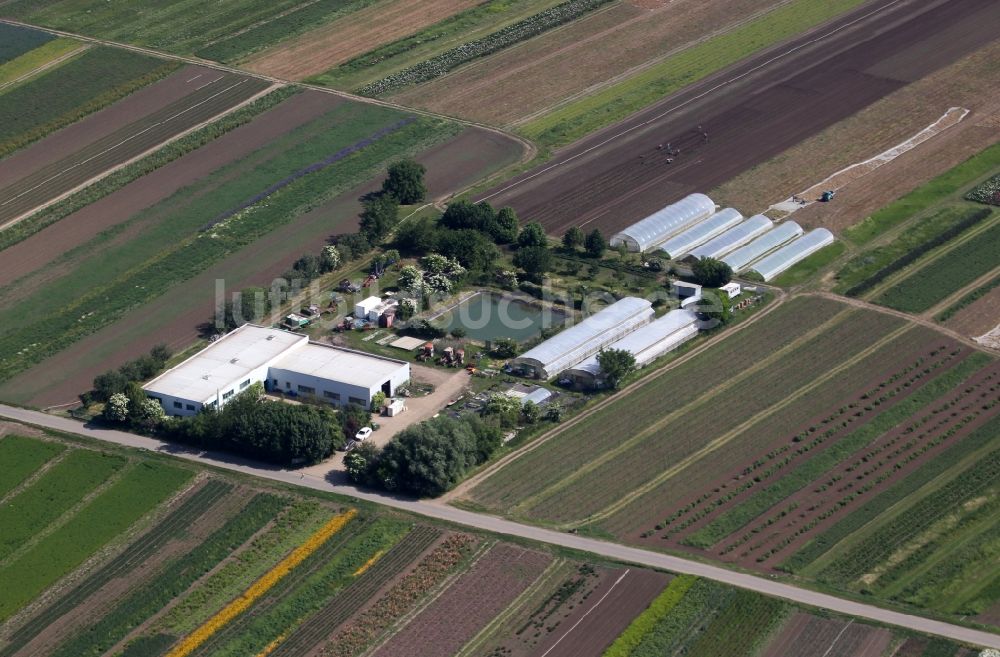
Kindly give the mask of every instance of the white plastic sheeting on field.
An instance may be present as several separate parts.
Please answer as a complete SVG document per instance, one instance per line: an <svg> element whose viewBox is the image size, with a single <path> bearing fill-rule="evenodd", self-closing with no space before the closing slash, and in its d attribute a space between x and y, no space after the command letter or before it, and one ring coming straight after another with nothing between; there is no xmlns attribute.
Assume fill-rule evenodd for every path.
<svg viewBox="0 0 1000 657"><path fill-rule="evenodd" d="M656 247L674 234L699 221L715 213L715 204L708 196L698 193L693 193L673 204L669 205L639 221L611 237L609 244L613 247L624 244L629 251L640 252Z"/></svg>
<svg viewBox="0 0 1000 657"><path fill-rule="evenodd" d="M834 235L824 227L813 230L756 262L752 263L751 268L761 274L765 281L771 280L795 264L824 247L834 242Z"/></svg>
<svg viewBox="0 0 1000 657"><path fill-rule="evenodd" d="M625 350L635 355L637 367L643 367L662 355L674 349L698 334L697 317L694 312L687 310L673 310L658 319L635 330L605 348L609 349ZM601 372L596 353L572 368L566 371L567 376L593 384Z"/></svg>
<svg viewBox="0 0 1000 657"><path fill-rule="evenodd" d="M648 323L655 315L650 301L634 297L625 297L547 340L514 359L511 364L516 369L520 367L541 378L550 378L563 371L574 366L638 327Z"/></svg>
<svg viewBox="0 0 1000 657"><path fill-rule="evenodd" d="M699 259L708 257L717 259L770 230L773 226L773 222L765 216L757 214L751 217L742 223L726 231L691 251L690 255Z"/></svg>
<svg viewBox="0 0 1000 657"><path fill-rule="evenodd" d="M752 241L722 257L722 261L729 265L733 271L738 273L746 270L751 263L784 244L802 235L804 231L799 224L793 221L786 221L761 235Z"/></svg>
<svg viewBox="0 0 1000 657"><path fill-rule="evenodd" d="M707 219L675 235L662 244L660 248L672 259L682 257L692 249L736 226L743 221L743 215L733 208L726 208L716 213Z"/></svg>

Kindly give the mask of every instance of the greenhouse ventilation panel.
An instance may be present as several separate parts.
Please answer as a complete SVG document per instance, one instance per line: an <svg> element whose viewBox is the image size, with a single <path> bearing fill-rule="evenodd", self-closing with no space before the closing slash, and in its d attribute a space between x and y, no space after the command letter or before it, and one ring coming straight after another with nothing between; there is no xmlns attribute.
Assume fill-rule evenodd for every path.
<svg viewBox="0 0 1000 657"><path fill-rule="evenodd" d="M830 231L824 228L819 228L809 232L758 261L752 264L751 268L756 271L768 282L795 264L824 247L834 243L834 236Z"/></svg>
<svg viewBox="0 0 1000 657"><path fill-rule="evenodd" d="M743 246L723 256L722 261L729 265L733 271L738 273L746 270L751 263L784 244L802 235L804 231L799 224L793 221L787 221L770 230Z"/></svg>
<svg viewBox="0 0 1000 657"><path fill-rule="evenodd" d="M743 215L733 208L727 208L716 213L704 221L700 222L667 240L660 248L666 253L669 258L674 259L684 256L692 249L721 234L743 221Z"/></svg>
<svg viewBox="0 0 1000 657"><path fill-rule="evenodd" d="M675 203L667 206L612 236L609 243L613 248L623 243L629 251L636 252L645 251L657 246L674 234L699 221L711 216L715 211L715 204L707 195L694 193Z"/></svg>
<svg viewBox="0 0 1000 657"><path fill-rule="evenodd" d="M717 259L773 228L773 222L764 215L754 215L742 223L726 231L691 251L690 255L700 259L708 257Z"/></svg>

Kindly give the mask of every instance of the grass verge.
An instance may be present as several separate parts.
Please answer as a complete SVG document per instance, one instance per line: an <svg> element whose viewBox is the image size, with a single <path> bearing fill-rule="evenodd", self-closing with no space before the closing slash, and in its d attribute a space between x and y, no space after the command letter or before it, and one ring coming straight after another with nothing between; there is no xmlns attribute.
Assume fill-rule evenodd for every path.
<svg viewBox="0 0 1000 657"><path fill-rule="evenodd" d="M844 253L846 247L841 241L836 241L803 259L778 276L772 283L781 287L792 287L804 284L809 281L818 273L835 261Z"/></svg>

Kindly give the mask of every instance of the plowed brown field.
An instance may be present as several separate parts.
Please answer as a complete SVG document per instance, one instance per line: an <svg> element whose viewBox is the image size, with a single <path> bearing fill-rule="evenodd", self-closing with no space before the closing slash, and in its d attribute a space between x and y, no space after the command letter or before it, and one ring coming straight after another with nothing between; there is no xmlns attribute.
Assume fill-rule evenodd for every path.
<svg viewBox="0 0 1000 657"><path fill-rule="evenodd" d="M1000 4L987 0L933 0L929 2L879 2L876 6L866 5L824 27L738 64L562 151L555 160L482 196L496 205L512 205L522 217L541 221L551 234L560 234L573 224L613 232L688 193L712 189L909 84L994 41L993 27L1000 19ZM682 151L671 165L658 145L668 142ZM696 130L701 125L711 138L706 142Z"/></svg>
<svg viewBox="0 0 1000 657"><path fill-rule="evenodd" d="M300 80L323 72L355 56L414 33L427 26L438 22L454 14L478 4L478 0L422 0L418 3L411 0L388 0L349 14L290 41L275 46L249 58L243 65L249 70L289 80Z"/></svg>

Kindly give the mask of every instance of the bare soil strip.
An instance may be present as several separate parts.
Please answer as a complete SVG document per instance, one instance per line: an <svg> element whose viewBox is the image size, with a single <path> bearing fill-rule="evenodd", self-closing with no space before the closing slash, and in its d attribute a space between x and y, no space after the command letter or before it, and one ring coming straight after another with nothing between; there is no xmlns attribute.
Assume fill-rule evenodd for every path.
<svg viewBox="0 0 1000 657"><path fill-rule="evenodd" d="M275 46L249 58L243 63L244 67L255 72L284 79L299 80L321 73L355 56L418 31L463 10L478 4L478 0L422 0L418 3L407 0L387 0L344 16L290 41Z"/></svg>

